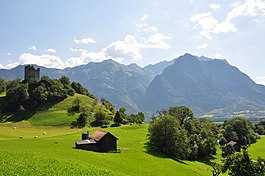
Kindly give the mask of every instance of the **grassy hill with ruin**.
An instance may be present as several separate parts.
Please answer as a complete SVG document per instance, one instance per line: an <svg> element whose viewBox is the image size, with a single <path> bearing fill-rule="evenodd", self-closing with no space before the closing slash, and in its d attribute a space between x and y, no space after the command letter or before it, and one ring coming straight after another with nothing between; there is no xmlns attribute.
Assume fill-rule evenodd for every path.
<svg viewBox="0 0 265 176"><path fill-rule="evenodd" d="M94 113L98 111L102 111L108 115L113 115L110 111L105 108L105 106L101 105L97 100L85 95L79 94L76 93L74 96L70 96L65 99L64 100L57 103L50 103L44 104L38 107L36 110L32 111L21 112L13 113L2 113L1 116L2 120L6 122L10 121L13 122L17 122L23 120L28 120L32 125L39 126L51 126L66 125L70 125L72 121L76 120L80 114L81 113L69 113L67 110L73 106L73 102L76 98L80 100L80 106L81 106L86 109L87 113L89 113L91 118L90 117L90 121L94 114Z"/></svg>

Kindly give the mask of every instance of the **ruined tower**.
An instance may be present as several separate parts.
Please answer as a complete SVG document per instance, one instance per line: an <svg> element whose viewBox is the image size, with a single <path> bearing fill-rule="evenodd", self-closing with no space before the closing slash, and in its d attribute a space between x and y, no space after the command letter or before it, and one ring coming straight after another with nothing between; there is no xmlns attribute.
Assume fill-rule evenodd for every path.
<svg viewBox="0 0 265 176"><path fill-rule="evenodd" d="M28 65L26 66L25 67L25 75L24 80L27 81L31 79L31 78L36 79L38 79L39 81L40 75L40 68L35 69L33 66L34 65Z"/></svg>

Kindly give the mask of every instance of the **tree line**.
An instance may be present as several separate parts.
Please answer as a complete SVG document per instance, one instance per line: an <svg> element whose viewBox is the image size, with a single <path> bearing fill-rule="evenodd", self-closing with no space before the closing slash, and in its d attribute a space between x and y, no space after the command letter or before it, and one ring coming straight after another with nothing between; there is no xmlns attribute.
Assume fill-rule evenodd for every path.
<svg viewBox="0 0 265 176"><path fill-rule="evenodd" d="M4 111L9 112L15 112L22 111L33 110L42 105L46 103L56 102L60 101L64 99L68 96L72 96L76 93L84 94L93 98L97 98L90 94L80 83L72 82L72 84L67 76L63 76L59 79L52 79L47 76L43 76L40 80L35 79L31 79L28 81L22 81L19 79L13 80L6 83L6 88L5 107Z"/></svg>
<svg viewBox="0 0 265 176"><path fill-rule="evenodd" d="M205 118L194 118L194 115L191 109L185 106L177 106L175 107L171 107L165 110L159 111L157 115L153 117L148 130L149 143L148 144L149 148L154 149L176 160L202 160L210 162L210 158L216 153L216 148L219 147L222 149L222 156L224 157L223 164L211 163L213 169L213 175L216 176L221 174L219 173L228 171L229 175L240 176L244 175L249 176L264 175L265 171L265 164L263 159L260 158L254 162L250 157L247 151L247 149L251 144L256 142L260 138L258 134L264 134L264 128L265 122L261 122L258 124L253 125L250 121L243 117L234 117L219 125L215 124L211 119ZM243 151L243 153L239 153L239 151Z"/></svg>

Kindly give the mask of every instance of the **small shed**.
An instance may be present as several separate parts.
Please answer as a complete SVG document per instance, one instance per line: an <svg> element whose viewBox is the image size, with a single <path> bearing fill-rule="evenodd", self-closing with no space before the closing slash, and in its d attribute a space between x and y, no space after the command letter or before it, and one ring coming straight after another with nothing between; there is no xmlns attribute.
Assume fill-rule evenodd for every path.
<svg viewBox="0 0 265 176"><path fill-rule="evenodd" d="M231 140L231 141L227 143L227 145L231 145L234 149L235 151L240 152L240 150L241 148L239 143Z"/></svg>
<svg viewBox="0 0 265 176"><path fill-rule="evenodd" d="M106 152L113 151L117 151L117 142L118 138L113 135L109 132L104 131L100 130L97 130L90 138L88 131L85 135L83 132L82 136L82 140L79 140L75 142L75 145L77 149L81 149L99 152Z"/></svg>

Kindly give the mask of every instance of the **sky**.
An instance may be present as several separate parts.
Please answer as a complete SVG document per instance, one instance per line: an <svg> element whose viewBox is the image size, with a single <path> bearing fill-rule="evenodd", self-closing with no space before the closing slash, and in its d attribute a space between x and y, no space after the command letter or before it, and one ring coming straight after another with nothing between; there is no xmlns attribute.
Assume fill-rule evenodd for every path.
<svg viewBox="0 0 265 176"><path fill-rule="evenodd" d="M61 68L72 67L90 62L100 62L107 59L112 59L126 65L135 63L142 67L150 64L154 64L164 60L171 60L186 53L190 53L197 56L204 56L219 59L226 59L231 65L235 66L248 75L257 83L265 85L265 0L219 0L211 1L205 0L201 1L197 0L111 0L77 0L71 1L55 0L0 0L0 68L10 69L20 64L35 64L52 68Z"/></svg>

